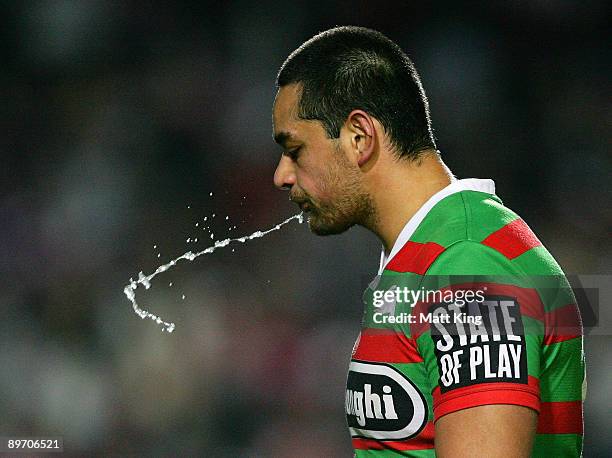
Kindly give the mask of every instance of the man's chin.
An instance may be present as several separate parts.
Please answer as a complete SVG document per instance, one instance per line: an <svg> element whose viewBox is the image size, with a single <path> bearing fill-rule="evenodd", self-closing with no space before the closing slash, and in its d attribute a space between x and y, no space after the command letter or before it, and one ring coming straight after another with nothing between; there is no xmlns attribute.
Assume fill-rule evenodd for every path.
<svg viewBox="0 0 612 458"><path fill-rule="evenodd" d="M340 234L348 230L353 224L348 224L337 221L330 221L324 218L322 218L314 213L310 213L307 220L311 232L315 234L320 236L335 235Z"/></svg>

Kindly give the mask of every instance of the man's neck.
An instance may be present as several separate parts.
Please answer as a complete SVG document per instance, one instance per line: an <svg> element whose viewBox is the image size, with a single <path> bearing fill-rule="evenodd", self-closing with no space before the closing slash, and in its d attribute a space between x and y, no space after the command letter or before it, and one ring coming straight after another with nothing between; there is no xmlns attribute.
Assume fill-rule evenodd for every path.
<svg viewBox="0 0 612 458"><path fill-rule="evenodd" d="M370 229L381 239L387 256L391 251L395 242L405 225L426 202L435 194L450 184L454 178L452 174L436 152L432 150L422 155L419 160L410 161L393 159L382 165L377 174L372 177L371 196L376 208L376 221Z"/></svg>

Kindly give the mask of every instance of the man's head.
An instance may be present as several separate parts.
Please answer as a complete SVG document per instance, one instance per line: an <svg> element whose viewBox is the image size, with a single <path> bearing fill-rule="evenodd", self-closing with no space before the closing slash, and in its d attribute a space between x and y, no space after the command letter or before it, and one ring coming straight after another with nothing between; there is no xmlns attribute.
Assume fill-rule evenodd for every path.
<svg viewBox="0 0 612 458"><path fill-rule="evenodd" d="M358 27L339 27L319 34L306 42L290 55L280 69L277 80L278 91L274 108L274 137L285 150L275 174L275 185L291 190L291 198L310 213L309 223L313 232L320 234L340 233L355 224L367 225L377 215L372 198L364 182L364 174L371 170L383 146L392 153L397 161L410 161L418 157L421 152L435 148L429 117L427 101L413 64L397 45L378 32Z"/></svg>

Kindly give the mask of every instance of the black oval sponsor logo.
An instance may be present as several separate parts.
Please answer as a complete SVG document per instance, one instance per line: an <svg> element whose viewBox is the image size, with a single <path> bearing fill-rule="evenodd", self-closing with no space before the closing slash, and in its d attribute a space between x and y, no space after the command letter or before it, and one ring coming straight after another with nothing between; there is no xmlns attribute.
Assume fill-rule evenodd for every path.
<svg viewBox="0 0 612 458"><path fill-rule="evenodd" d="M427 405L424 397L415 385L399 371L391 366L381 363L375 363L352 360L349 367L345 403L347 418L352 437L363 437L384 440L403 440L417 435L427 423Z"/></svg>

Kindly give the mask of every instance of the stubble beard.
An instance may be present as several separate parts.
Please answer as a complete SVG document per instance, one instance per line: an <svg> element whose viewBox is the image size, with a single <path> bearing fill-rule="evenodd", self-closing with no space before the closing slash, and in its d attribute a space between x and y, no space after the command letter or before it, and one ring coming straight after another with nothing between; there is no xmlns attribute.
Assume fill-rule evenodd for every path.
<svg viewBox="0 0 612 458"><path fill-rule="evenodd" d="M314 234L322 236L340 234L346 231L354 225L361 225L369 228L376 219L376 211L371 197L363 188L360 182L359 171L352 169L344 157L340 156L338 163L330 169L325 181L323 190L326 194L335 196L332 202L324 202L320 201L314 202L310 198L311 208L308 217L309 228Z"/></svg>

